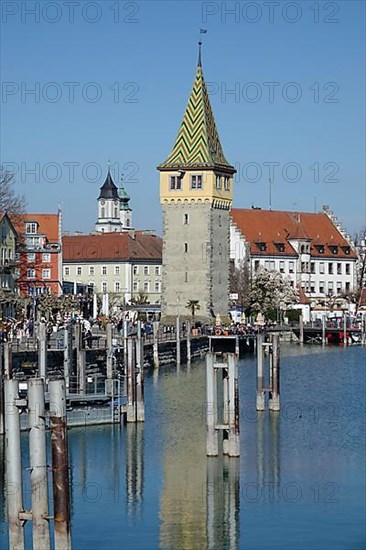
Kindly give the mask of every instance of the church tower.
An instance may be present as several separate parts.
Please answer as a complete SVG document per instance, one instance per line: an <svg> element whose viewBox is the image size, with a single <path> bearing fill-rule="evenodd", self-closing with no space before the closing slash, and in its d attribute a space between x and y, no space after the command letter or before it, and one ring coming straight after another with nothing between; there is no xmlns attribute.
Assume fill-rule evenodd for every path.
<svg viewBox="0 0 366 550"><path fill-rule="evenodd" d="M167 160L158 166L160 174L160 197L163 213L163 252L162 315L187 314L186 303L191 300L198 300L200 307L198 315L208 318L218 314L226 316L228 312L229 282L229 223L233 189L233 174L237 171L225 158L216 127L202 70L201 55L201 43L199 43L199 55L195 81L173 149Z"/></svg>
<svg viewBox="0 0 366 550"><path fill-rule="evenodd" d="M98 232L118 232L132 229L132 211L129 205L130 198L124 189L123 185L118 189L114 182L109 169L105 182L100 189L100 193L98 199L98 218L94 228Z"/></svg>

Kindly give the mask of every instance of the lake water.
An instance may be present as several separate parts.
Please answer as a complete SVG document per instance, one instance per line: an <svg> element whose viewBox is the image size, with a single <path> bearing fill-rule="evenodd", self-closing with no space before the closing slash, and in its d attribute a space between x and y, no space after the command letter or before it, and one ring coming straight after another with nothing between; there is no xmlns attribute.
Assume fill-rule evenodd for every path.
<svg viewBox="0 0 366 550"><path fill-rule="evenodd" d="M366 546L365 523L365 388L366 349L359 348L281 346L281 413L255 412L255 357L249 356L240 361L241 459L207 458L205 432L205 362L194 363L189 370L184 366L177 372L176 367L162 367L158 373L145 373L146 422L138 425L77 428L69 431L72 490L72 537L74 550L170 549L321 550L361 550ZM1 495L1 548L7 548L7 528L4 518L4 495ZM26 503L29 508L29 482L25 472ZM29 549L31 525L26 530ZM24 453L28 440L23 436Z"/></svg>

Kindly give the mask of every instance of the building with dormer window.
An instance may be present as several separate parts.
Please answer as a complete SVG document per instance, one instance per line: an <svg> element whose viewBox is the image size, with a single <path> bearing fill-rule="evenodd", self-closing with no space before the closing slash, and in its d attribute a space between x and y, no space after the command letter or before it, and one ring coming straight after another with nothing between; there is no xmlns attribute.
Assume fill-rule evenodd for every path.
<svg viewBox="0 0 366 550"><path fill-rule="evenodd" d="M326 207L322 213L303 213L255 209L233 209L231 213L231 224L230 229L231 249L230 258L238 267L242 261L247 261L252 275L261 267L278 271L292 281L293 285L301 288L304 294L315 302L338 296L350 295L354 292L356 283L356 269L357 255L352 245L330 211Z"/></svg>
<svg viewBox="0 0 366 550"><path fill-rule="evenodd" d="M62 250L61 229L62 219L60 211L56 214L26 214L22 216L22 224L18 229L19 238L17 256L17 271L16 288L21 295L30 295L35 296L43 294L51 294L58 295L62 294Z"/></svg>

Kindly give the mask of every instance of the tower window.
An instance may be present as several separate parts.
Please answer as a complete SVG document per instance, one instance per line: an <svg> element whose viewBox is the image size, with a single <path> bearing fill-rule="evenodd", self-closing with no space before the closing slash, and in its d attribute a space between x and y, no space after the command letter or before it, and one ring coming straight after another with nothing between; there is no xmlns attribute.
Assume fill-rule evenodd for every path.
<svg viewBox="0 0 366 550"><path fill-rule="evenodd" d="M170 176L170 189L173 190L180 190L182 187L182 180L180 176Z"/></svg>
<svg viewBox="0 0 366 550"><path fill-rule="evenodd" d="M105 218L105 209L103 206L101 209L101 217L104 218Z"/></svg>
<svg viewBox="0 0 366 550"><path fill-rule="evenodd" d="M224 189L227 191L231 190L230 189L230 179L229 177L225 177L224 180Z"/></svg>
<svg viewBox="0 0 366 550"><path fill-rule="evenodd" d="M185 283L189 282L188 281L188 272L185 272Z"/></svg>
<svg viewBox="0 0 366 550"><path fill-rule="evenodd" d="M202 189L202 175L192 175L191 178L191 188L194 189Z"/></svg>
<svg viewBox="0 0 366 550"><path fill-rule="evenodd" d="M184 225L188 225L189 223L189 214L185 213L184 216Z"/></svg>
<svg viewBox="0 0 366 550"><path fill-rule="evenodd" d="M216 188L219 190L221 190L222 186L221 176L216 176Z"/></svg>
<svg viewBox="0 0 366 550"><path fill-rule="evenodd" d="M184 252L187 253L188 251L188 244L186 241L184 244Z"/></svg>
<svg viewBox="0 0 366 550"><path fill-rule="evenodd" d="M117 218L118 218L118 208L115 208L114 211L114 217Z"/></svg>

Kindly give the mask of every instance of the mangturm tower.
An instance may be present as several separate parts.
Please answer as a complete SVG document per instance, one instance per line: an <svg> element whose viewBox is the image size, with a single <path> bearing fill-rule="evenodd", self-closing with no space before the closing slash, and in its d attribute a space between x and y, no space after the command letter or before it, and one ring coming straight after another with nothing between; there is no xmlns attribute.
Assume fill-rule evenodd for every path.
<svg viewBox="0 0 366 550"><path fill-rule="evenodd" d="M160 173L160 196L163 212L163 255L162 316L187 314L186 303L194 299L199 301L200 309L196 314L207 318L217 314L228 315L229 279L229 219L232 202L233 182L233 175L236 171L225 158L214 119L203 74L201 59L201 43L199 43L199 56L195 81L173 149L167 160L158 166Z"/></svg>

